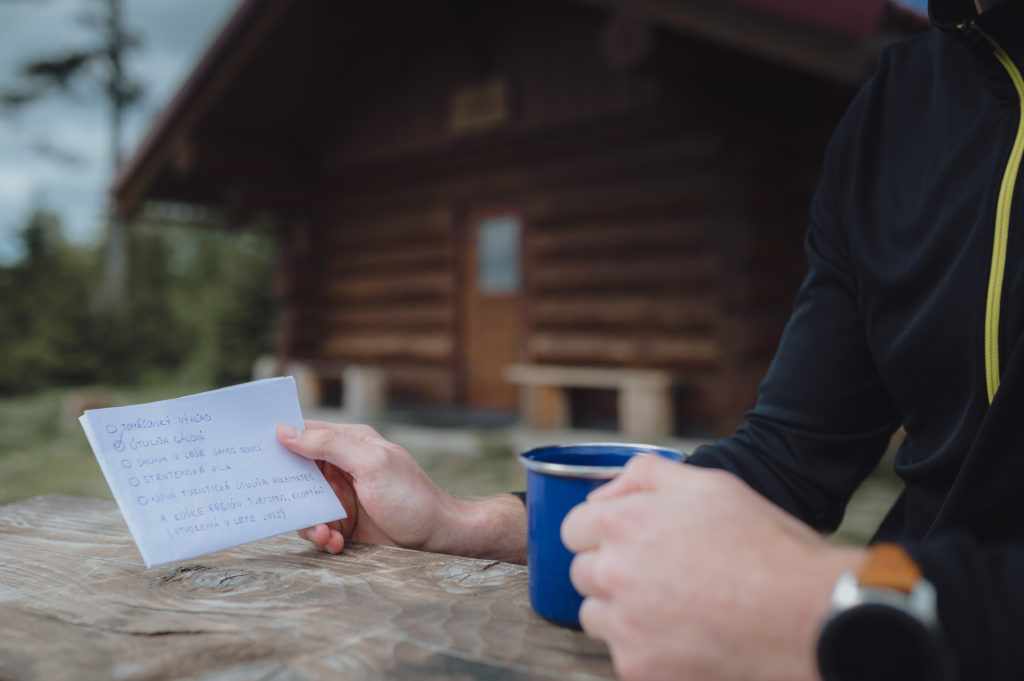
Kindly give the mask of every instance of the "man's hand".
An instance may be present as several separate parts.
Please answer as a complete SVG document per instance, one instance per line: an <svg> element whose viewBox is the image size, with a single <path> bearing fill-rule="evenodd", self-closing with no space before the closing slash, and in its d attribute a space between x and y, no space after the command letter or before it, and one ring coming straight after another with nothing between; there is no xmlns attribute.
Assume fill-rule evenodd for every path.
<svg viewBox="0 0 1024 681"><path fill-rule="evenodd" d="M577 555L572 564L571 579L585 599L579 615L585 632L608 643L616 670L622 679L766 680L795 681L818 679L814 653L817 634L833 585L841 573L860 562L862 550L829 545L817 534L757 494L732 474L667 462L651 455L633 458L619 478L598 489L568 515L562 527L563 542Z"/></svg>
<svg viewBox="0 0 1024 681"><path fill-rule="evenodd" d="M332 424L307 420L304 432L284 424L277 428L278 439L296 454L315 460L348 513L348 518L300 530L299 535L322 550L339 554L347 540L404 547L440 553L492 558L516 562L525 562L525 508L512 494L476 500L459 500L436 485L405 449L386 440L369 426Z"/></svg>

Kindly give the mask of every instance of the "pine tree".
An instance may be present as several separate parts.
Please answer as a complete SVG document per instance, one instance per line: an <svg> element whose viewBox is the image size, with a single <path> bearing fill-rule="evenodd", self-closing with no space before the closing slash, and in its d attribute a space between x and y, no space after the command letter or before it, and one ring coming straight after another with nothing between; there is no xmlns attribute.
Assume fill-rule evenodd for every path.
<svg viewBox="0 0 1024 681"><path fill-rule="evenodd" d="M59 51L27 62L20 68L20 82L17 86L0 91L0 107L7 109L21 109L47 97L70 95L79 81L98 89L105 99L109 108L110 165L114 174L122 162L122 131L125 112L141 99L143 91L140 83L126 76L124 65L125 54L140 45L139 37L125 28L123 17L123 0L89 0L102 5L99 10L94 9L82 15L80 21L94 31L96 40L93 44ZM105 262L105 276L102 301L106 309L113 309L123 300L125 277L127 267L125 225L111 205L108 211Z"/></svg>

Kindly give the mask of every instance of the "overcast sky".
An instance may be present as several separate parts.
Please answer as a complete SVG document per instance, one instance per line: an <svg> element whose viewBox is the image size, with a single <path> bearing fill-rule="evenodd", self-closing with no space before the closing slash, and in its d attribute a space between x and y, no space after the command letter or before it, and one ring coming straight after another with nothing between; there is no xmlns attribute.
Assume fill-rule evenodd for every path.
<svg viewBox="0 0 1024 681"><path fill-rule="evenodd" d="M914 10L923 15L927 15L927 4L928 0L893 0L894 4L900 5Z"/></svg>
<svg viewBox="0 0 1024 681"><path fill-rule="evenodd" d="M43 207L57 212L63 220L66 236L79 243L98 239L111 173L109 155L108 112L93 83L82 83L73 96L48 98L16 112L0 113L0 263L19 257L16 237L34 208ZM238 4L239 0L124 0L126 26L141 36L142 46L128 55L127 72L146 85L144 101L126 118L125 151L130 156L160 109L169 101ZM96 39L78 19L83 13L102 9L107 4L99 0L0 0L0 89L17 85L19 66L28 60L94 44ZM60 160L46 149L56 149L75 158Z"/></svg>

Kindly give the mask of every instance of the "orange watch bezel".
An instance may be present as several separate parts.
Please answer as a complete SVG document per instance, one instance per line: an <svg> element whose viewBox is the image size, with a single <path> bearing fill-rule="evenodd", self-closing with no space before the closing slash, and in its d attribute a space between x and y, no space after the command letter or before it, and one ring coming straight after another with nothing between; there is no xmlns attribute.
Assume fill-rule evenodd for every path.
<svg viewBox="0 0 1024 681"><path fill-rule="evenodd" d="M894 543L882 542L869 547L866 559L857 573L858 583L861 587L877 587L895 590L910 594L923 576L923 572L904 547Z"/></svg>

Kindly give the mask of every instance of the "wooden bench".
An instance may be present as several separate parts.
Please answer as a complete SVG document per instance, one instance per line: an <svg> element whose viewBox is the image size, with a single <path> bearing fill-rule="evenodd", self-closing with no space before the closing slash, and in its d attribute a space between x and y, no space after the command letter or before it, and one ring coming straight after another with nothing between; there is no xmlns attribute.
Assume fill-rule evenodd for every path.
<svg viewBox="0 0 1024 681"><path fill-rule="evenodd" d="M386 375L383 369L372 366L342 363L328 360L308 359L291 359L282 363L273 355L265 355L257 358L253 368L253 379L259 379L288 374L294 378L300 403L304 408L323 404L323 381L340 381L342 388L342 405L351 420L370 420L380 417L386 409Z"/></svg>
<svg viewBox="0 0 1024 681"><path fill-rule="evenodd" d="M571 428L571 413L569 390L575 388L612 389L618 391L618 410L620 430L629 436L649 438L671 436L674 430L672 390L680 381L678 375L666 370L642 368L589 367L540 364L513 364L505 368L505 379L520 386L520 414L528 426L538 428Z"/></svg>

